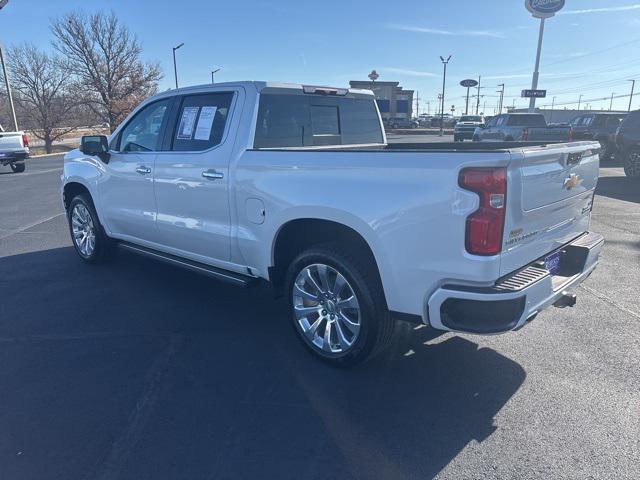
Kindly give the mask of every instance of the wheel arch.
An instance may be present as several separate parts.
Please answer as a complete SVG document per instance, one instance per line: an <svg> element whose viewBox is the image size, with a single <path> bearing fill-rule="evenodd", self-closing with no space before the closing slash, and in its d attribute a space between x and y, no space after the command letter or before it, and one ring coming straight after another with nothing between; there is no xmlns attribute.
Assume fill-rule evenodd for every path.
<svg viewBox="0 0 640 480"><path fill-rule="evenodd" d="M296 256L307 248L317 245L328 243L337 243L344 247L346 251L364 261L371 269L371 273L375 275L382 286L382 273L383 267L376 257L374 252L375 248L367 240L367 235L350 225L332 219L303 217L289 220L281 225L274 237L271 249L271 260L269 270L269 277L277 292L281 292L287 268Z"/></svg>
<svg viewBox="0 0 640 480"><path fill-rule="evenodd" d="M71 203L72 199L81 194L87 194L94 204L95 208L95 202L93 201L93 197L89 189L86 185L81 182L73 180L66 183L63 188L63 204L67 212Z"/></svg>

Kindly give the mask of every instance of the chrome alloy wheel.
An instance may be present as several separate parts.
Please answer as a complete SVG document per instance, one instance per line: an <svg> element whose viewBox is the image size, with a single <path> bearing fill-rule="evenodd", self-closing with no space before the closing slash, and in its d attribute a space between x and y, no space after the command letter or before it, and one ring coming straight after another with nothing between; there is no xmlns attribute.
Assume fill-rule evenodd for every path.
<svg viewBox="0 0 640 480"><path fill-rule="evenodd" d="M303 334L313 346L326 353L337 354L345 353L353 346L359 335L361 324L361 313L358 300L353 289L345 277L332 267L324 264L312 264L301 270L295 280L292 293L295 318Z"/></svg>
<svg viewBox="0 0 640 480"><path fill-rule="evenodd" d="M71 216L71 222L74 243L80 253L86 257L90 257L94 253L96 242L96 235L93 220L88 210L85 205L78 203L73 209Z"/></svg>

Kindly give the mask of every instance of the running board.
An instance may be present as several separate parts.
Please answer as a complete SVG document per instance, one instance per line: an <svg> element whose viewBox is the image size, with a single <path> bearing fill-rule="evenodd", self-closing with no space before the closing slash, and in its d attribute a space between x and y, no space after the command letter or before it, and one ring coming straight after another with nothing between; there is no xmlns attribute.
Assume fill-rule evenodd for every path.
<svg viewBox="0 0 640 480"><path fill-rule="evenodd" d="M202 274L242 287L248 287L254 284L257 280L257 278L229 271L176 256L162 252L126 242L118 242L119 247L131 252L151 258L176 266L198 273Z"/></svg>

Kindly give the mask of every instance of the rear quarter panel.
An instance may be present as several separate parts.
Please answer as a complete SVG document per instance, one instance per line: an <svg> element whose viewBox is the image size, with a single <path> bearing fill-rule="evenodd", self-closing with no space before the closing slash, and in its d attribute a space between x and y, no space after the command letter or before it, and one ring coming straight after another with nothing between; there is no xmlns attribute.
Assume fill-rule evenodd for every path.
<svg viewBox="0 0 640 480"><path fill-rule="evenodd" d="M235 187L237 238L240 261L256 267L259 275L266 277L267 268L273 264L273 246L278 232L288 221L305 218L316 218L334 221L354 229L365 239L373 251L382 279L390 309L408 313L423 314L426 296L451 277L474 284L496 280L499 270L499 257L471 257L465 251L465 224L467 215L478 208L478 196L458 187L458 171L465 166L493 166L508 165L509 153L350 151L264 151L248 150L240 157L235 170ZM252 223L244 207L251 198L264 203L265 213L264 224Z"/></svg>

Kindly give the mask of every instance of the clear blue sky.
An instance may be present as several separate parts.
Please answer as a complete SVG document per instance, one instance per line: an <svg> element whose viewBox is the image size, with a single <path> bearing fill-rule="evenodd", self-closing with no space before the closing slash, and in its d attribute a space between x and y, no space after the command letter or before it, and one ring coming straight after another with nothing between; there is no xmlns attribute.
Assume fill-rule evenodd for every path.
<svg viewBox="0 0 640 480"><path fill-rule="evenodd" d="M113 9L137 35L143 46L145 60L159 61L165 75L161 89L173 86L171 47L184 41L185 45L177 54L181 86L209 82L211 68L223 66L215 81L255 79L344 86L352 79L364 79L373 68L378 70L381 80L399 80L403 86L420 91L422 111L430 100L432 109L443 78L439 55L453 55L448 72L447 105L463 106L464 89L457 84L463 78L482 75L487 113L491 113L497 101L497 84L506 83L506 104L525 105L518 92L529 85L534 61L538 22L526 11L522 0L421 0L393 1L389 0L253 1L74 0L12 0L0 13L0 39L6 46L28 40L44 48L50 48L51 36L48 29L50 18L77 8L88 11ZM640 43L640 4L629 0L567 0L564 13L547 21L542 61L540 87L549 90L549 99L538 104L549 104L555 94L557 103L577 102L579 93L584 93L583 104L590 103L593 108L608 107L609 100L588 101L612 94L629 95L631 77L640 80L640 59L637 54ZM614 108L627 109L628 98L614 99ZM639 94L633 106L640 109Z"/></svg>

